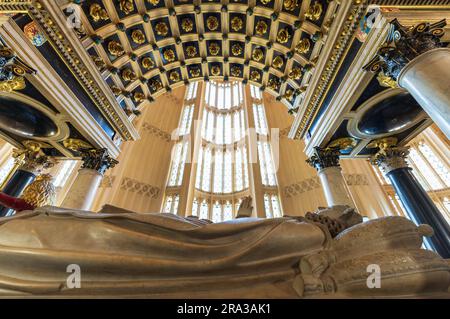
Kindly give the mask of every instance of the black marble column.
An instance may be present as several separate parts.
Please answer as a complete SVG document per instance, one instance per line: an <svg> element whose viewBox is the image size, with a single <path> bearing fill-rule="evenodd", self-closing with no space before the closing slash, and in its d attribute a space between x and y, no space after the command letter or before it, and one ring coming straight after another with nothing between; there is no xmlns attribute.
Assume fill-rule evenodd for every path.
<svg viewBox="0 0 450 319"><path fill-rule="evenodd" d="M372 159L372 163L378 165L390 180L397 194L410 217L418 224L428 224L434 229L434 235L429 238L429 242L434 250L444 258L450 258L450 226L432 200L412 173L412 168L409 167L406 161L409 151L407 147L387 147L381 149Z"/></svg>
<svg viewBox="0 0 450 319"><path fill-rule="evenodd" d="M28 171L23 170L21 169L17 169L11 178L7 183L1 191L6 194L11 196L18 197L22 194L23 190L36 178L36 175ZM13 213L13 210L9 208L0 205L0 217L9 216Z"/></svg>
<svg viewBox="0 0 450 319"><path fill-rule="evenodd" d="M429 196L412 173L412 169L408 167L393 170L386 174L389 178L395 190L407 212L420 224L428 224L433 228L434 234L430 239L430 243L436 251L444 258L450 258L450 226Z"/></svg>

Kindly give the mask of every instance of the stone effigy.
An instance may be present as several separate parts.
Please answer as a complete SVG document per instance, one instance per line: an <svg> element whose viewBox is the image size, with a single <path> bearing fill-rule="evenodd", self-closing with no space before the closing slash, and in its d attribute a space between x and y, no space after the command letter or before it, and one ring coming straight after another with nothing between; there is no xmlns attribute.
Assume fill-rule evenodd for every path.
<svg viewBox="0 0 450 319"><path fill-rule="evenodd" d="M242 218L220 223L213 223L191 217L185 218L169 214L139 214L108 207L97 213L70 210L48 206L0 219L0 296L25 297L29 296L62 297L223 298L333 298L362 297L449 297L450 264L433 252L421 249L423 235L432 235L431 227L424 225L417 226L403 217L386 217L362 223L361 217L351 208L338 206L307 214L303 217L288 217L268 219ZM74 264L79 272L79 284L73 287L67 282ZM378 270L380 276L378 285L374 276L373 269Z"/></svg>

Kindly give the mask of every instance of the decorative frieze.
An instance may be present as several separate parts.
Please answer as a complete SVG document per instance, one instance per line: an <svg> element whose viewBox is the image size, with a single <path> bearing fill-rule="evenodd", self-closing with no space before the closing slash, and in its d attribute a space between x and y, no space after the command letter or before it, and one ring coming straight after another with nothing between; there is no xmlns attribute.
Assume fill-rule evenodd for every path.
<svg viewBox="0 0 450 319"><path fill-rule="evenodd" d="M124 177L121 181L120 189L126 191L132 192L141 195L154 199L158 198L161 192L161 188L145 183L126 177Z"/></svg>
<svg viewBox="0 0 450 319"><path fill-rule="evenodd" d="M170 142L171 140L171 134L170 134L147 122L144 122L142 126L142 129L154 136L163 140L167 142Z"/></svg>
<svg viewBox="0 0 450 319"><path fill-rule="evenodd" d="M320 188L321 186L320 182L319 177L314 177L312 178L306 179L290 185L286 186L284 189L285 196L289 198L293 197L305 192Z"/></svg>

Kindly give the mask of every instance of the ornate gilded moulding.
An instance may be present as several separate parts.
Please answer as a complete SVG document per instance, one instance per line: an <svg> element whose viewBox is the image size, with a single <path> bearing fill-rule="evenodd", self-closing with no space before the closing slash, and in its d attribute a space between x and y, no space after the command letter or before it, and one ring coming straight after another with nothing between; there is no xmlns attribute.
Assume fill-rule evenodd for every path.
<svg viewBox="0 0 450 319"><path fill-rule="evenodd" d="M194 81L212 78L225 80L236 79L252 83L269 92L291 108L298 95L302 94L315 68L322 47L338 6L337 1L319 0L268 0L260 1L234 0L226 4L215 0L198 2L176 0L168 6L161 0L91 0L78 3L68 2L59 10L69 18L73 8L79 9L81 26L74 31L108 83L117 99L131 101L137 106L179 86ZM124 69L132 71L135 77L123 77Z"/></svg>
<svg viewBox="0 0 450 319"><path fill-rule="evenodd" d="M75 45L64 35L67 30L63 30L57 22L57 18L51 9L58 6L53 1L41 0L31 0L27 1L13 0L0 0L0 14L14 19L18 14L28 14L33 20L36 28L28 30L24 30L25 35L30 38L33 44L37 46L42 45L45 37L45 41L49 41L54 49L65 63L75 77L107 120L117 131L123 140L131 140L135 138L131 129L131 124L128 119L123 113L118 103L110 97L108 93L98 81L86 59L79 55ZM76 32L81 32L75 17L73 20L67 19L69 28L69 20L74 22L73 29ZM101 19L105 18L104 12L100 12L98 18ZM95 65L100 65L102 61L94 60Z"/></svg>

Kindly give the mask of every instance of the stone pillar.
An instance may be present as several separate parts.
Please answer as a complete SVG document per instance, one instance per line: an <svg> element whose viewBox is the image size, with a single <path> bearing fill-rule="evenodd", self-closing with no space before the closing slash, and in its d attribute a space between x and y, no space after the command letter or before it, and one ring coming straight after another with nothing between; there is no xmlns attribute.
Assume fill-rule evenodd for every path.
<svg viewBox="0 0 450 319"><path fill-rule="evenodd" d="M348 187L346 183L339 164L339 159L340 153L338 148L332 148L322 149L319 147L315 147L314 154L306 162L317 170L328 206L331 207L337 205L346 205L354 208L356 207Z"/></svg>
<svg viewBox="0 0 450 319"><path fill-rule="evenodd" d="M390 180L394 188L409 216L418 224L429 224L434 230L434 234L429 241L431 245L443 258L450 258L450 226L429 196L414 176L411 169L406 162L406 158L409 153L408 147L387 147L380 150L371 160L372 164L378 165L383 172Z"/></svg>
<svg viewBox="0 0 450 319"><path fill-rule="evenodd" d="M114 167L118 162L109 156L107 149L95 149L83 152L82 156L83 164L77 176L61 206L63 207L84 210L89 210L91 207L96 195L105 171L109 168Z"/></svg>
<svg viewBox="0 0 450 319"><path fill-rule="evenodd" d="M10 196L19 197L27 186L34 181L37 175L43 170L54 166L55 162L53 159L47 156L41 151L41 147L38 142L26 141L27 149L17 149L13 150L13 157L15 158L17 169L6 183L2 190L2 192ZM0 217L9 216L14 215L14 210L0 205Z"/></svg>
<svg viewBox="0 0 450 319"><path fill-rule="evenodd" d="M443 28L446 24L445 19L434 24L422 23L413 28L407 28L399 24L397 20L392 21L387 44L379 49L376 57L363 68L376 72L380 71L397 82L399 86L405 89L414 97L424 110L450 140L450 48L443 47L440 39L445 33Z"/></svg>

